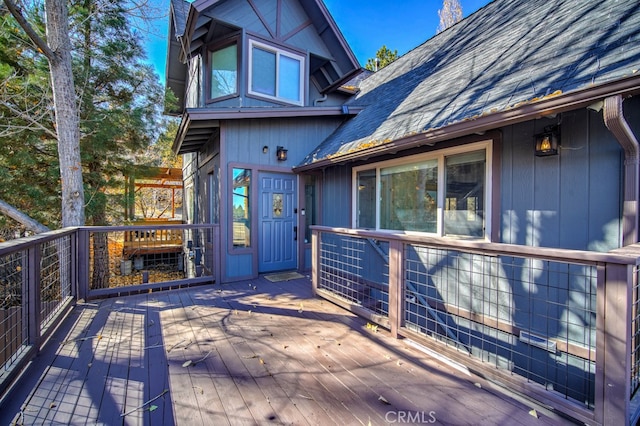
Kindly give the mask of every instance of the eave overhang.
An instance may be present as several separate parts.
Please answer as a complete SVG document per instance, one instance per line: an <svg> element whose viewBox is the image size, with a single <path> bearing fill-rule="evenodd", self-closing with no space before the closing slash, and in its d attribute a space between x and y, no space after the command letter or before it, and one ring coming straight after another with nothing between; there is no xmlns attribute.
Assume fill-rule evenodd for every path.
<svg viewBox="0 0 640 426"><path fill-rule="evenodd" d="M502 111L488 113L465 119L449 125L438 128L430 129L398 139L381 141L376 143L368 143L366 148L353 150L348 152L332 154L307 164L294 167L293 171L299 173L341 164L357 161L366 161L372 158L423 146L432 146L438 143L473 134L479 134L502 127L545 117L551 117L557 114L589 106L610 96L621 95L628 98L640 94L640 74L596 86L522 103Z"/></svg>
<svg viewBox="0 0 640 426"><path fill-rule="evenodd" d="M220 122L224 120L263 119L307 117L325 117L338 116L351 117L356 115L363 109L360 107L337 106L333 107L317 107L247 108L206 109L194 108L187 108L183 114L182 119L171 150L178 155L198 151L210 139L212 135L220 126Z"/></svg>

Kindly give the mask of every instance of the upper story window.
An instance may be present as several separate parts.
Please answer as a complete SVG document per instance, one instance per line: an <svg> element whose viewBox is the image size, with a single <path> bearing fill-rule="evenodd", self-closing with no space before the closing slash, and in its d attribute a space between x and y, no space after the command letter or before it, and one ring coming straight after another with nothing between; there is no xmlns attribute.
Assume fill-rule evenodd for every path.
<svg viewBox="0 0 640 426"><path fill-rule="evenodd" d="M210 78L210 88L209 99L215 99L235 95L238 91L238 71L237 46L235 43L209 52L209 60L211 73Z"/></svg>
<svg viewBox="0 0 640 426"><path fill-rule="evenodd" d="M249 44L249 94L298 105L304 105L304 78L305 60L303 56L279 49L251 40Z"/></svg>
<svg viewBox="0 0 640 426"><path fill-rule="evenodd" d="M424 232L441 236L461 236L482 238L491 236L488 226L491 186L490 164L491 152L491 142L482 142L418 156L354 168L354 224L356 228L384 230Z"/></svg>

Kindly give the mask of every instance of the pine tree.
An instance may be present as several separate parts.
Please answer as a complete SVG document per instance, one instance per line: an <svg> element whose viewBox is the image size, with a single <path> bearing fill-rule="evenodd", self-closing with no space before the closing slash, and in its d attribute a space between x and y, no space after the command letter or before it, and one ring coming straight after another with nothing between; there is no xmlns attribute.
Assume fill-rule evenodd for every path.
<svg viewBox="0 0 640 426"><path fill-rule="evenodd" d="M385 46L387 45L383 45L377 52L375 58L369 58L365 67L368 70L373 71L377 71L381 69L394 61L398 58L397 50L392 51Z"/></svg>

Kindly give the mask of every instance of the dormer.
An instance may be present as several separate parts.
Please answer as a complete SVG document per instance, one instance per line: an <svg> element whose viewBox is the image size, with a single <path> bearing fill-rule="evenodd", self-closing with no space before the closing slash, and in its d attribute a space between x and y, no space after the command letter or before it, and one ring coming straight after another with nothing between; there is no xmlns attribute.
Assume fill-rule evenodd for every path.
<svg viewBox="0 0 640 426"><path fill-rule="evenodd" d="M169 113L181 114L188 108L314 107L321 99L325 105L341 105L347 98L343 91L338 90L342 84L357 75L361 69L357 60L321 0L201 0L190 3L180 0L172 0L171 6L167 68L167 84L179 99L179 108Z"/></svg>

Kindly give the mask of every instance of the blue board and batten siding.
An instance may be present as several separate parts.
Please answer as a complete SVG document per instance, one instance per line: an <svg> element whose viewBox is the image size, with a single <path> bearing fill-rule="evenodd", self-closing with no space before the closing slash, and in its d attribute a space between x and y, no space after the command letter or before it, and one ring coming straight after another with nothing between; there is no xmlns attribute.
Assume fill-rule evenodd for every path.
<svg viewBox="0 0 640 426"><path fill-rule="evenodd" d="M257 186L259 171L284 172L290 173L290 168L299 163L305 155L331 133L343 121L342 117L314 117L310 118L252 119L224 121L221 125L221 135L224 148L224 174L229 177L230 169L236 167L252 169L252 184ZM257 245L249 249L236 250L230 247L231 231L224 231L228 227L223 227L222 246L225 252L224 261L224 280L240 279L258 274ZM258 232L258 202L252 204L252 232ZM278 161L275 156L278 145L288 149L286 161ZM221 223L230 223L230 218L225 216L226 208L222 210ZM221 188L223 200L228 200L224 194L229 191L229 187ZM299 230L304 229L303 217L297 224ZM303 199L298 199L296 207L300 211ZM267 153L263 152L263 147L267 147Z"/></svg>
<svg viewBox="0 0 640 426"><path fill-rule="evenodd" d="M326 226L351 228L352 203L351 205L352 176L350 167L333 167L325 170L322 182L322 197L321 212L322 224Z"/></svg>
<svg viewBox="0 0 640 426"><path fill-rule="evenodd" d="M542 131L545 126L557 123L556 119L522 123L503 129L503 140L500 210L501 218L501 242L522 245L600 251L608 251L619 247L621 243L620 229L622 182L621 173L623 154L619 145L603 124L602 115L585 109L562 114L560 155L546 157L535 157L533 150L534 135Z"/></svg>

